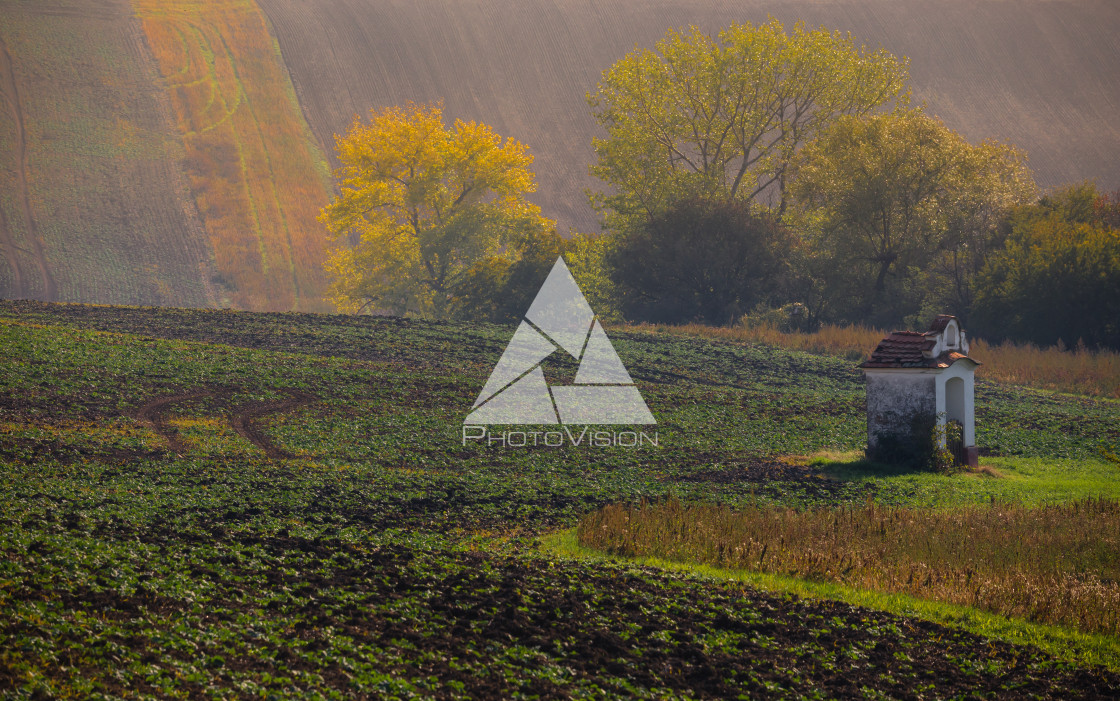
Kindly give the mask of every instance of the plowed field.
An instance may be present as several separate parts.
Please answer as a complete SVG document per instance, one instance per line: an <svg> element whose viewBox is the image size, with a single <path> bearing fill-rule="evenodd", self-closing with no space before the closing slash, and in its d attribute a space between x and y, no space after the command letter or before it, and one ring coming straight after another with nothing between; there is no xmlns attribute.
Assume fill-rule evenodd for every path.
<svg viewBox="0 0 1120 701"><path fill-rule="evenodd" d="M135 304L201 306L216 304L209 247L179 169L180 149L173 135L167 99L154 89L157 73L127 1L44 0L0 3L0 249L0 297Z"/></svg>
<svg viewBox="0 0 1120 701"><path fill-rule="evenodd" d="M400 0L259 0L272 23L310 125L329 152L333 150L333 133L344 133L356 113L409 101L444 101L448 116L485 121L502 134L527 142L535 155L539 189L536 199L547 215L583 231L599 229L583 191L599 184L586 173L593 156L589 139L596 131L583 96L595 87L601 72L635 46L650 47L668 28L694 24L713 32L735 21L763 22L771 13L788 25L802 18L808 25L852 32L859 40L910 57L915 99L975 142L989 137L1011 142L1028 151L1039 182L1045 187L1092 178L1109 190L1120 184L1120 83L1114 74L1120 62L1120 6L1107 0L1009 0L1001 2L860 0L745 0L736 3L717 0L551 0L544 2L437 0L419 3Z"/></svg>

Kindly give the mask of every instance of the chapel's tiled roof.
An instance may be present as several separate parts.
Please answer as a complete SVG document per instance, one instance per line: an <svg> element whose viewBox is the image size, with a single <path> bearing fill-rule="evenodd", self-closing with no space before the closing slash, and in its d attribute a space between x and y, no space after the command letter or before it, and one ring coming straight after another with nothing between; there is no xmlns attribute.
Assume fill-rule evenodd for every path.
<svg viewBox="0 0 1120 701"><path fill-rule="evenodd" d="M929 332L895 331L882 339L869 358L858 367L863 368L947 368L958 360L967 359L977 365L981 364L958 351L946 351L936 356L928 355L937 344L937 337L954 317L947 315L940 315L932 322Z"/></svg>

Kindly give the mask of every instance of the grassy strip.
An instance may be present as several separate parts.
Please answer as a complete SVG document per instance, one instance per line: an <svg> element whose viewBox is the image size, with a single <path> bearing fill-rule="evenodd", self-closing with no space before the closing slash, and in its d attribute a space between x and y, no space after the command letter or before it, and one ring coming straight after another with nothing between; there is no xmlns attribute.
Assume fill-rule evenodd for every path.
<svg viewBox="0 0 1120 701"><path fill-rule="evenodd" d="M1120 353L1106 350L1092 351L1082 348L1067 350L1063 347L1040 348L1031 344L1020 345L1010 342L991 344L981 339L970 339L970 355L985 363L977 371L978 377L1019 385L1092 396L1120 398ZM817 354L840 356L855 361L865 359L886 334L883 330L859 326L825 326L813 333L785 332L768 326L745 327L713 327L697 324L679 326L647 325L631 327L636 330L655 330L758 343Z"/></svg>
<svg viewBox="0 0 1120 701"><path fill-rule="evenodd" d="M736 582L774 593L837 601L930 621L1017 645L1032 645L1057 658L1078 665L1101 665L1113 671L1120 671L1120 637L1087 633L1063 626L1036 623L982 611L973 607L926 600L914 596L873 591L827 582L818 582L792 577L740 569L721 568L703 564L671 561L654 557L620 557L580 545L574 528L546 535L540 539L542 550L563 557L585 560L627 562L723 581Z"/></svg>
<svg viewBox="0 0 1120 701"><path fill-rule="evenodd" d="M919 508L949 508L994 503L1011 503L1027 506L1062 503L1098 497L1120 498L1120 468L1105 459L1064 459L1020 456L1000 457L985 457L979 469L951 474L886 466L865 460L862 451L823 451L807 457L791 456L782 459L791 463L817 469L832 478L850 484L864 484L874 489L878 503Z"/></svg>

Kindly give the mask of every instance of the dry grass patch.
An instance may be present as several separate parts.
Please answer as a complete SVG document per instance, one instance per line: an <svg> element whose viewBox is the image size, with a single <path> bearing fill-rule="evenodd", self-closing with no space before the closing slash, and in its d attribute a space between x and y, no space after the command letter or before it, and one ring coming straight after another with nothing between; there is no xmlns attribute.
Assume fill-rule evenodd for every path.
<svg viewBox="0 0 1120 701"><path fill-rule="evenodd" d="M966 469L966 472L989 478L1000 479L1006 478L1005 474L993 466L984 464L980 464L976 469Z"/></svg>
<svg viewBox="0 0 1120 701"><path fill-rule="evenodd" d="M875 505L804 510L759 506L737 510L710 504L685 504L675 500L637 506L610 505L582 519L576 532L580 545L627 557L653 557L809 579L963 605L1035 622L1070 626L1089 633L1120 634L1120 500L1088 498L1068 504L1031 507L999 503L948 510L926 510Z"/></svg>
<svg viewBox="0 0 1120 701"><path fill-rule="evenodd" d="M864 458L864 452L860 450L843 451L831 450L826 450L807 455L792 455L780 456L778 460L794 466L811 466L831 464L845 464L859 461Z"/></svg>
<svg viewBox="0 0 1120 701"><path fill-rule="evenodd" d="M1029 344L1022 345L1009 342L991 344L981 339L971 339L970 355L984 363L976 372L979 377L1008 383L1092 396L1120 398L1120 353L1107 350L1094 351L1081 347L1070 351L1061 346L1042 348ZM713 327L697 324L680 326L642 325L633 328L693 334L706 337L758 343L811 353L840 356L855 361L866 359L887 332L863 326L825 326L814 332L784 332L771 327Z"/></svg>

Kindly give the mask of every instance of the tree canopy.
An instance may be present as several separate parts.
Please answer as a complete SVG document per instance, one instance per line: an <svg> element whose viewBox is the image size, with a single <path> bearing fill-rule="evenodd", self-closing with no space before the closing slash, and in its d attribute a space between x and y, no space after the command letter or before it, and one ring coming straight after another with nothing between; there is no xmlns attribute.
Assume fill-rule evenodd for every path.
<svg viewBox="0 0 1120 701"><path fill-rule="evenodd" d="M1011 218L1012 228L1005 247L990 257L978 278L974 316L990 339L1010 338L1045 345L1061 342L1071 346L1082 342L1090 346L1120 349L1120 228L1116 228L1116 199L1099 193L1089 184L1069 188L1041 199L1038 204L1018 209Z"/></svg>
<svg viewBox="0 0 1120 701"><path fill-rule="evenodd" d="M632 320L674 323L684 321L696 321L713 324L729 324L759 303L775 300L775 283L785 271L784 254L789 245L788 233L769 215L752 211L748 204L737 201L693 199L678 202L668 210L655 216L643 227L617 235L616 241L607 258L618 286L622 311Z"/></svg>
<svg viewBox="0 0 1120 701"><path fill-rule="evenodd" d="M445 127L440 107L411 105L372 112L368 124L356 119L346 135L336 137L340 169L340 193L320 214L339 247L328 263L333 277L332 300L343 311L372 309L440 317L447 315L456 286L475 262L510 251L509 241L554 227L524 196L535 189L527 147L511 138L503 142L487 125L457 120L451 128Z"/></svg>
<svg viewBox="0 0 1120 701"><path fill-rule="evenodd" d="M589 103L606 136L594 139L598 160L592 168L608 189L593 197L606 217L606 235L562 237L525 197L535 189L526 146L500 137L484 124L460 121L447 128L440 107L408 105L373 112L338 139L340 193L320 214L339 246L330 261L334 301L342 311L370 310L506 322L519 318L557 257L563 255L600 316L664 322L763 323L784 313L806 329L822 322L915 325L942 311L979 323L983 335L1037 341L1119 346L1120 192L1103 196L1088 184L1039 199L1024 153L999 142L972 143L907 102L907 60L857 45L850 36L796 25L790 34L774 19L762 25L733 25L713 38L696 28L670 32L651 50L636 50L607 69Z"/></svg>
<svg viewBox="0 0 1120 701"><path fill-rule="evenodd" d="M607 241L604 237L574 233L565 238L552 229L518 237L510 243L510 249L478 261L467 270L456 287L449 314L454 318L483 320L498 323L515 322L523 317L559 257L563 256L582 293L601 320L618 320L616 292L604 266Z"/></svg>
<svg viewBox="0 0 1120 701"><path fill-rule="evenodd" d="M765 193L767 205L781 214L785 206L785 179L788 165L798 146L844 114L865 114L893 100L906 101L907 63L884 51L857 47L851 36L824 30L808 31L799 23L788 36L779 20L760 25L734 24L714 38L694 26L684 32L671 31L651 50L636 50L605 70L596 92L587 96L595 117L608 136L593 140L599 161L591 170L611 188L611 194L599 197L598 204L605 208L608 227L617 231L638 225L679 201L692 198L756 201Z"/></svg>
<svg viewBox="0 0 1120 701"><path fill-rule="evenodd" d="M1029 202L1036 190L1019 151L994 141L974 146L936 120L915 109L878 115L842 117L798 153L792 173L791 189L812 254L806 268L817 295L815 307L829 306L824 316L841 321L859 321L887 325L903 322L903 316L949 310L962 316L970 301L969 280L982 264L984 254L1000 243L999 225L1009 208Z"/></svg>

